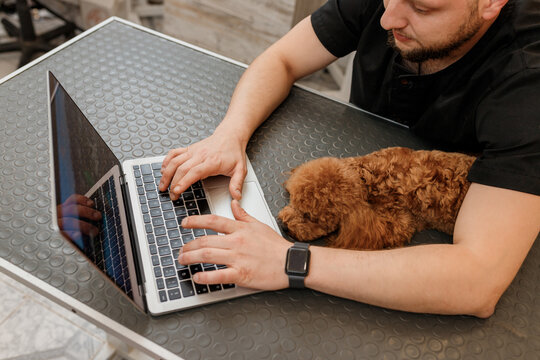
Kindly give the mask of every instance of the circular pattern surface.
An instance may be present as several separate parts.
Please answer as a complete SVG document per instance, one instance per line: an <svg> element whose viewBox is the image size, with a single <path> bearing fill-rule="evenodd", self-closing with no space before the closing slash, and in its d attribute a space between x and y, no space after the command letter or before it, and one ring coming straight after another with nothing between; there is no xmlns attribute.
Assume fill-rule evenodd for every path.
<svg viewBox="0 0 540 360"><path fill-rule="evenodd" d="M263 293L158 317L141 314L73 250L51 227L46 79L46 70L52 70L120 160L165 154L170 148L187 145L209 136L225 114L232 93L243 68L118 22L112 22L0 85L0 125L0 171L2 175L0 206L0 256L185 359L386 359L538 358L540 351L540 300L540 244L534 246L515 280L501 300L493 317L485 321L467 317L443 317L390 311L306 290L288 290ZM388 146L429 147L412 137L408 131L353 108L295 87L287 99L255 133L248 147L248 153L273 215L287 204L287 195L282 186L288 171L306 161L323 156L357 156ZM448 242L449 238L436 232L423 232L415 237L414 244Z"/></svg>

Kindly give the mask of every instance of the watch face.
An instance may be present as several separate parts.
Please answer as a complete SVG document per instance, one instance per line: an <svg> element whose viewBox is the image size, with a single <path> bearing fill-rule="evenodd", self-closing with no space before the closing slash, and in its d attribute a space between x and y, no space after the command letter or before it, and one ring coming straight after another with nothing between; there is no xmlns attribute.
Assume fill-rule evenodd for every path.
<svg viewBox="0 0 540 360"><path fill-rule="evenodd" d="M289 248L287 268L287 273L294 274L303 275L307 273L307 261L308 251L304 249Z"/></svg>

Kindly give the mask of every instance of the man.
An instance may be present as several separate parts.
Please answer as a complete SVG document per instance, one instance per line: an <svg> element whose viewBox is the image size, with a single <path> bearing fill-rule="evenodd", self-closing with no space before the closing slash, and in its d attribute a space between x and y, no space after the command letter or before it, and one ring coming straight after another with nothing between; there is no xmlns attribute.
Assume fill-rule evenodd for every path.
<svg viewBox="0 0 540 360"><path fill-rule="evenodd" d="M254 61L239 81L226 116L210 137L186 148L171 149L163 164L163 181L159 189L165 191L170 182L171 197L175 198L196 180L218 174L231 176L230 191L233 198L232 209L237 221L211 216L188 217L181 226L210 228L226 235L199 238L185 246L178 260L184 264L202 262L227 264L227 270L196 274L195 280L201 283L236 283L243 286L268 290L286 288L289 283L284 270L287 251L291 244L267 227L253 219L240 208L241 185L246 172L245 147L253 132L285 98L296 80L328 65L339 57L357 49L350 101L363 108L409 125L414 133L440 143L441 148L481 153L468 176L472 183L458 215L452 244L434 244L371 252L332 249L312 246L309 272L305 278L305 286L326 293L393 309L444 314L468 314L487 318L493 313L497 302L516 274L540 230L540 106L540 0L383 0L332 0L298 25Z"/></svg>

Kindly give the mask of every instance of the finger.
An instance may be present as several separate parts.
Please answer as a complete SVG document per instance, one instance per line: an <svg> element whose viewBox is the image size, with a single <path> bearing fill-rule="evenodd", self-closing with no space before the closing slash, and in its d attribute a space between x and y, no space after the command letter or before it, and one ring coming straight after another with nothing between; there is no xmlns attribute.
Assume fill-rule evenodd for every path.
<svg viewBox="0 0 540 360"><path fill-rule="evenodd" d="M193 279L196 283L205 284L226 284L233 283L237 282L238 276L238 271L233 268L228 268L224 269L216 270L209 271L199 272L193 275Z"/></svg>
<svg viewBox="0 0 540 360"><path fill-rule="evenodd" d="M169 161L167 166L161 170L162 176L159 186L159 191L166 191L174 175L176 174L178 167L185 163L189 159L190 153L184 152Z"/></svg>
<svg viewBox="0 0 540 360"><path fill-rule="evenodd" d="M82 236L82 234L78 231L61 231L61 234L66 238L72 241L75 241L81 238Z"/></svg>
<svg viewBox="0 0 540 360"><path fill-rule="evenodd" d="M231 254L230 250L215 248L203 248L190 251L182 251L178 258L178 262L183 265L188 265L198 263L225 264L231 260Z"/></svg>
<svg viewBox="0 0 540 360"><path fill-rule="evenodd" d="M172 158L173 158L187 151L188 147L184 148L180 147L181 148L172 149L168 152L162 163L162 172L168 165Z"/></svg>
<svg viewBox="0 0 540 360"><path fill-rule="evenodd" d="M233 215L235 218L237 220L245 222L256 222L257 220L253 217L248 214L241 206L238 200L232 200L231 204L231 208Z"/></svg>
<svg viewBox="0 0 540 360"><path fill-rule="evenodd" d="M232 177L229 186L229 190L232 197L237 200L241 200L242 196L243 183L247 173L246 169L242 166L238 166L235 170L235 171Z"/></svg>
<svg viewBox="0 0 540 360"><path fill-rule="evenodd" d="M74 203L86 205L90 202L94 202L87 197L83 195L79 194L73 194L67 198L64 202L64 204L72 204L70 203L76 204Z"/></svg>
<svg viewBox="0 0 540 360"><path fill-rule="evenodd" d="M187 228L193 228L210 229L223 234L229 234L237 230L240 224L236 221L223 217L212 214L210 215L199 215L191 216L187 217L182 220L181 226Z"/></svg>
<svg viewBox="0 0 540 360"><path fill-rule="evenodd" d="M213 248L230 249L229 242L227 242L224 235L208 235L204 236L194 239L196 240L191 241L183 246L181 252L191 251L203 248Z"/></svg>
<svg viewBox="0 0 540 360"><path fill-rule="evenodd" d="M75 217L84 218L92 220L100 220L102 217L101 213L92 208L80 205L70 205L66 206L61 206L61 217Z"/></svg>
<svg viewBox="0 0 540 360"><path fill-rule="evenodd" d="M177 196L178 196L196 182L202 179L204 179L214 174L206 164L202 163L191 168L175 183L175 178L171 183L172 192ZM188 162L184 164L188 167Z"/></svg>
<svg viewBox="0 0 540 360"><path fill-rule="evenodd" d="M96 236L99 232L98 228L89 223L77 219L75 218L65 217L58 220L58 225L61 230L66 231L78 231L86 235Z"/></svg>
<svg viewBox="0 0 540 360"><path fill-rule="evenodd" d="M192 158L187 160L177 167L170 183L170 193L173 200L179 197L181 193L188 189L191 184L187 184L183 182L179 184L185 175L189 172L192 167L194 167L197 161Z"/></svg>

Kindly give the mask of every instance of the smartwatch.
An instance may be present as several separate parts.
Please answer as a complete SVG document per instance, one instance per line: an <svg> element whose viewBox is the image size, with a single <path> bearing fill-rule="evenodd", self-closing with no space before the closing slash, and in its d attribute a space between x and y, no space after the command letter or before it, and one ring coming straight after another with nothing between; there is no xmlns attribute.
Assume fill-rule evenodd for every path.
<svg viewBox="0 0 540 360"><path fill-rule="evenodd" d="M294 288L305 288L304 281L305 277L308 275L309 269L310 256L309 243L295 242L293 246L288 249L287 254L285 268L285 272L288 276L289 280L289 287Z"/></svg>

